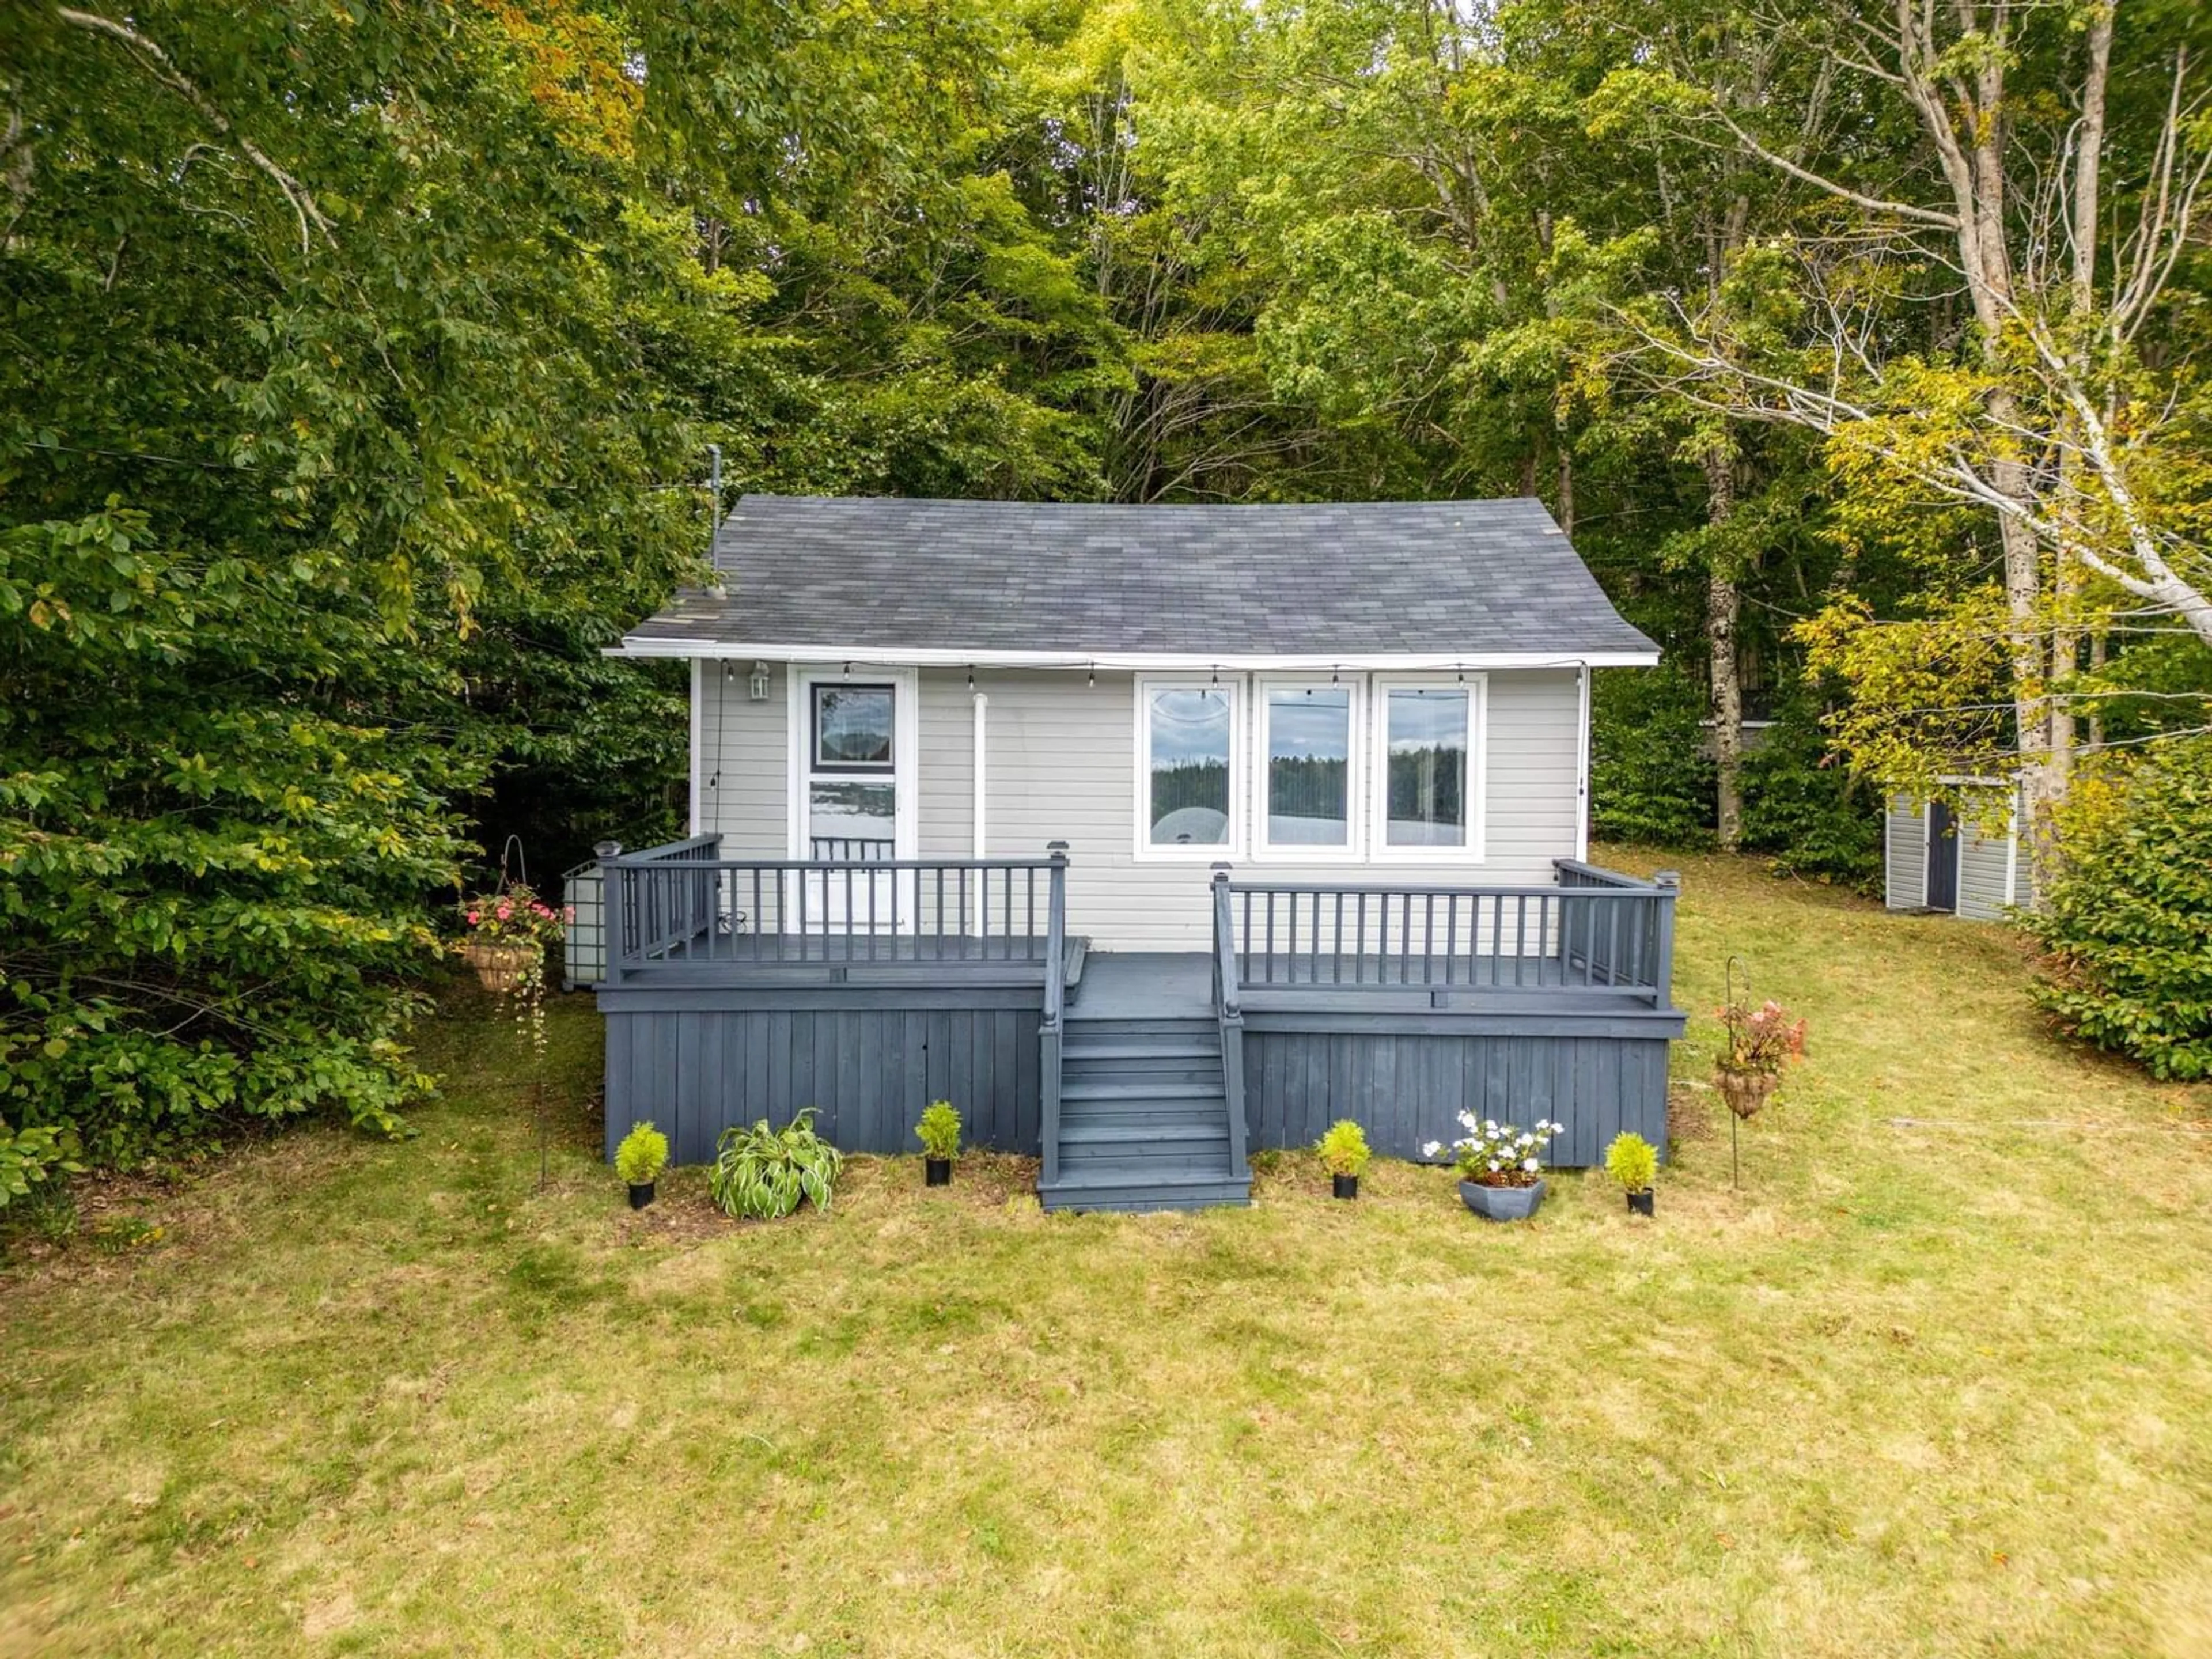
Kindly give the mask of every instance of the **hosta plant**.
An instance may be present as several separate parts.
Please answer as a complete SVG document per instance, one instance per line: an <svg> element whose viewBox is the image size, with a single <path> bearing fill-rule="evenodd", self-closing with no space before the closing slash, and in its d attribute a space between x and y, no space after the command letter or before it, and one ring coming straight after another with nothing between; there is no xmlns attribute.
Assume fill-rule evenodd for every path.
<svg viewBox="0 0 2212 1659"><path fill-rule="evenodd" d="M781 1130L773 1129L764 1118L748 1128L735 1127L725 1130L717 1143L717 1156L708 1176L710 1194L726 1214L737 1218L779 1218L793 1213L803 1200L811 1200L819 1210L830 1208L832 1191L843 1164L842 1154L813 1130L813 1109L806 1109Z"/></svg>
<svg viewBox="0 0 2212 1659"><path fill-rule="evenodd" d="M1528 1129L1477 1117L1463 1111L1458 1119L1467 1133L1449 1145L1453 1160L1462 1179L1487 1187L1525 1187L1535 1184L1541 1176L1543 1148L1565 1127L1562 1123L1540 1119ZM1442 1142L1430 1141L1423 1149L1424 1155L1433 1158L1447 1149Z"/></svg>
<svg viewBox="0 0 2212 1659"><path fill-rule="evenodd" d="M667 1163L669 1151L667 1138L649 1121L635 1124L617 1146L615 1161L618 1174L626 1183L634 1187L652 1185Z"/></svg>

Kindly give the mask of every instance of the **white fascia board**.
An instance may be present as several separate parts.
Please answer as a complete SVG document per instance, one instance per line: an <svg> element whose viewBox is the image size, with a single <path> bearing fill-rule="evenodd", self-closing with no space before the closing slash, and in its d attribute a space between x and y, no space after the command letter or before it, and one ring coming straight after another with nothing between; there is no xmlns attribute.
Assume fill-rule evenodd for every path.
<svg viewBox="0 0 2212 1659"><path fill-rule="evenodd" d="M846 662L877 666L983 667L1079 671L1096 669L1171 672L1277 671L1285 672L1369 671L1389 672L1652 666L1660 660L1657 651L1480 653L1466 653L1224 654L1043 652L755 643L626 637L619 647L605 648L604 655L638 659L746 659L775 662Z"/></svg>

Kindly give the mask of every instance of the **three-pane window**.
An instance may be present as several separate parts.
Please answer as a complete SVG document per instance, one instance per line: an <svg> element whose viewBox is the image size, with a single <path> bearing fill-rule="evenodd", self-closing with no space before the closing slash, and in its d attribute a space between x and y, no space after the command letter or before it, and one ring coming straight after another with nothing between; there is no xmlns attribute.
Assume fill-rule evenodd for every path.
<svg viewBox="0 0 2212 1659"><path fill-rule="evenodd" d="M1255 854L1280 860L1470 861L1483 858L1480 811L1482 678L1379 674L1304 680L1288 676L1253 676L1248 709L1243 678L1138 679L1139 856L1216 858Z"/></svg>

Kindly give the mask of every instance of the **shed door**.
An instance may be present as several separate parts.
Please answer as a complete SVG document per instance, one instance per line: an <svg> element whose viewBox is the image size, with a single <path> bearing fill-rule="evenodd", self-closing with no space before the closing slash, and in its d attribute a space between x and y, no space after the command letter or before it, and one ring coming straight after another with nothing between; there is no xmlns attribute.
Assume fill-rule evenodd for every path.
<svg viewBox="0 0 2212 1659"><path fill-rule="evenodd" d="M1932 802L1929 807L1926 880L1923 902L1929 909L1956 913L1958 903L1960 841L1954 816L1946 803Z"/></svg>

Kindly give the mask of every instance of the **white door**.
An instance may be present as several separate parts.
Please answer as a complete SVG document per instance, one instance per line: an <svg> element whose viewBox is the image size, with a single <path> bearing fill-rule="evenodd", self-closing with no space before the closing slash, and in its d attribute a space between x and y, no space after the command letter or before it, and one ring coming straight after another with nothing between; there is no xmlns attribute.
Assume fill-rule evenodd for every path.
<svg viewBox="0 0 2212 1659"><path fill-rule="evenodd" d="M789 900L788 928L811 931L887 932L912 929L911 884L902 886L892 872L838 866L880 864L912 857L915 842L915 683L911 672L837 671L800 671L794 699L793 859L831 866L801 878Z"/></svg>

